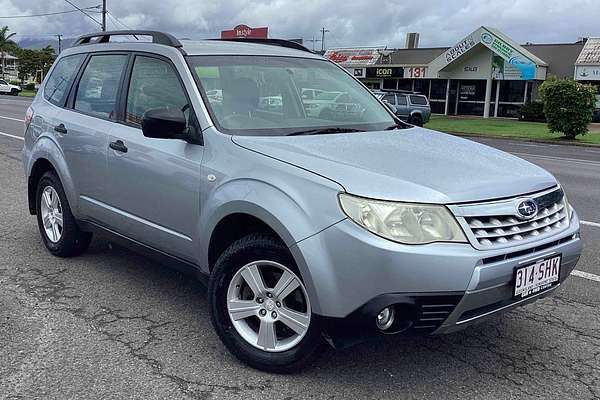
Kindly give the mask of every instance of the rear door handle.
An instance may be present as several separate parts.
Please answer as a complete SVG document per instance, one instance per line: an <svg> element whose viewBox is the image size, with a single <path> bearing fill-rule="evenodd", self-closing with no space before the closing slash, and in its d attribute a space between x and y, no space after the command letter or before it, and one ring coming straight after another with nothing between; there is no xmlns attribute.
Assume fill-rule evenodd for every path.
<svg viewBox="0 0 600 400"><path fill-rule="evenodd" d="M54 131L58 132L62 134L67 134L68 131L63 123L60 123L60 124L54 127Z"/></svg>
<svg viewBox="0 0 600 400"><path fill-rule="evenodd" d="M129 150L128 149L123 142L124 141L118 140L109 143L109 147L114 150L117 151L124 153L125 153Z"/></svg>

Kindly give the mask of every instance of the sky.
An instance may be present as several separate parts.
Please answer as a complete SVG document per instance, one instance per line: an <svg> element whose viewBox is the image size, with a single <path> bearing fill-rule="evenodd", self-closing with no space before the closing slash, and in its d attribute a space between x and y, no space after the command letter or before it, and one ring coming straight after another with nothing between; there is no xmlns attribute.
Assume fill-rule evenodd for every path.
<svg viewBox="0 0 600 400"><path fill-rule="evenodd" d="M321 26L326 28L325 47L379 46L403 48L406 32L420 32L420 47L450 46L481 25L488 25L499 29L517 42L550 43L574 42L580 36L600 36L600 0L518 0L514 1L464 0L378 0L317 1L311 0L229 0L225 1L175 0L107 0L109 15L108 29L124 28L165 30L180 38L200 39L219 36L220 31L242 23L252 27L269 26L269 37L319 39ZM0 26L8 25L11 31L18 33L17 39L28 38L35 39L51 34L61 34L68 38L99 30L98 24L79 12L32 18L8 19L0 18ZM67 11L74 8L65 0L0 0L0 17ZM68 0L82 8L97 6L102 0ZM93 18L100 20L100 14L92 12ZM313 47L310 42L305 42L306 47Z"/></svg>

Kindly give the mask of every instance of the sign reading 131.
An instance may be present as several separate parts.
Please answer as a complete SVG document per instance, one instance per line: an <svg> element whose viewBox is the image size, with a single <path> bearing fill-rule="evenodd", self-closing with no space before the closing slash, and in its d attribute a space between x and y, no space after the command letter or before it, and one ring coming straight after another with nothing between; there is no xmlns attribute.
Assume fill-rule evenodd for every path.
<svg viewBox="0 0 600 400"><path fill-rule="evenodd" d="M426 67L411 67L407 69L408 73L407 79L408 78L424 78L425 76L426 71Z"/></svg>

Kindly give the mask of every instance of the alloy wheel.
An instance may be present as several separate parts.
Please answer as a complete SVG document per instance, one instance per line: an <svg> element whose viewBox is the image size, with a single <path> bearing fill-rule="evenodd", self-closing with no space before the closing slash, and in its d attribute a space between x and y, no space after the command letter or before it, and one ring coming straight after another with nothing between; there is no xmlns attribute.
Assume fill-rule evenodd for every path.
<svg viewBox="0 0 600 400"><path fill-rule="evenodd" d="M42 192L41 199L41 205L40 207L43 226L46 236L52 243L56 243L61 239L63 231L63 212L59 196L55 189L51 186L46 186Z"/></svg>
<svg viewBox="0 0 600 400"><path fill-rule="evenodd" d="M249 263L242 267L234 276L229 285L227 293L227 310L232 323L238 334L248 343L255 347L268 352L282 352L292 348L298 344L306 334L310 325L311 311L308 296L304 285L295 273L280 263L265 260Z"/></svg>

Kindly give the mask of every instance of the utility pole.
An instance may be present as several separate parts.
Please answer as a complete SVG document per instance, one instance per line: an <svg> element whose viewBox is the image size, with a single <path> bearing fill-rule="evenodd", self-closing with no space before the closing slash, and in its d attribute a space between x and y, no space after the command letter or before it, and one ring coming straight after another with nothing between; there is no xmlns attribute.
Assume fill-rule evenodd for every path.
<svg viewBox="0 0 600 400"><path fill-rule="evenodd" d="M58 42L58 53L56 54L60 54L62 49L61 43L62 41L62 35L60 34L55 35L57 36Z"/></svg>
<svg viewBox="0 0 600 400"><path fill-rule="evenodd" d="M312 42L312 50L314 53L315 49L315 42L321 42L321 39L315 39L314 35L313 37L314 38L306 40L309 42Z"/></svg>
<svg viewBox="0 0 600 400"><path fill-rule="evenodd" d="M321 31L322 35L321 42L321 48L322 46L321 52L324 53L325 51L325 41L324 43L325 33L327 32L331 32L324 27L322 27Z"/></svg>
<svg viewBox="0 0 600 400"><path fill-rule="evenodd" d="M105 32L106 30L106 17L107 11L106 4L107 0L102 0L102 31Z"/></svg>

